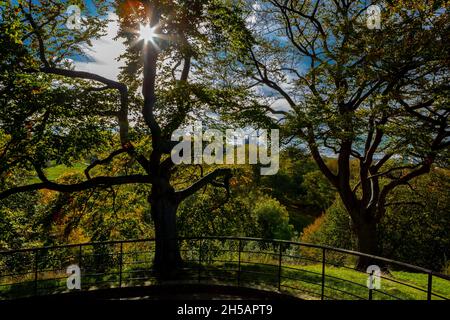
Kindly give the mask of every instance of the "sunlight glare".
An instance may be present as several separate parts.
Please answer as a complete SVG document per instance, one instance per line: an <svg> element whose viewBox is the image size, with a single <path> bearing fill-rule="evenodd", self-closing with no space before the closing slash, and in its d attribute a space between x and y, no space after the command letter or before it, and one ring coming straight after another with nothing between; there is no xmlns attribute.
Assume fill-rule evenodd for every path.
<svg viewBox="0 0 450 320"><path fill-rule="evenodd" d="M141 23L139 32L140 36L139 39L142 40L147 41L145 42L153 41L156 36L155 29L155 27L150 27L150 25L142 25Z"/></svg>

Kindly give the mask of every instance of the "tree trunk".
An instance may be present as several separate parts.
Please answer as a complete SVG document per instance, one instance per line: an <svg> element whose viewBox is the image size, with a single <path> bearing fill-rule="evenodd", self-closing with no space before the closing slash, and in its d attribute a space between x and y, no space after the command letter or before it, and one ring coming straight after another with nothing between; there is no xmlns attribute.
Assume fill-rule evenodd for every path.
<svg viewBox="0 0 450 320"><path fill-rule="evenodd" d="M152 189L152 195L148 198L151 205L151 212L155 230L155 247L154 268L159 278L164 279L169 279L174 277L180 269L182 261L180 253L178 241L176 240L177 236L176 217L178 203L175 198L175 193L169 182L164 179L158 183L154 183Z"/></svg>
<svg viewBox="0 0 450 320"><path fill-rule="evenodd" d="M380 255L380 249L378 240L377 229L377 224L374 218L363 218L355 224L356 232L358 243L358 251L362 253L373 255ZM381 262L369 257L359 256L356 267L359 270L365 272L368 266L373 265L377 265L381 268L383 267Z"/></svg>

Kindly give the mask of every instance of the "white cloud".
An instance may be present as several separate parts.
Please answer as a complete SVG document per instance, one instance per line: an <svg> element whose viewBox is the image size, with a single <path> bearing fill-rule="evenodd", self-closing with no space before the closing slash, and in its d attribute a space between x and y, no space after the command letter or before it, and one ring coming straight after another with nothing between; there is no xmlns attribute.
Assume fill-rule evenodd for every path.
<svg viewBox="0 0 450 320"><path fill-rule="evenodd" d="M289 104L284 98L279 98L281 99L277 99L273 104L272 102L271 108L276 111L282 111L289 112L293 111Z"/></svg>
<svg viewBox="0 0 450 320"><path fill-rule="evenodd" d="M86 49L86 52L93 61L89 62L75 61L74 63L76 71L84 71L98 74L109 79L116 80L119 73L120 72L119 67L125 63L115 60L125 51L125 46L120 39L116 41L112 39L117 35L119 27L117 16L113 13L110 13L108 17L110 21L108 24L107 35L97 40L92 41L92 47Z"/></svg>
<svg viewBox="0 0 450 320"><path fill-rule="evenodd" d="M252 27L255 25L258 19L256 14L260 9L261 11L261 5L257 2L255 2L252 6L252 12L246 19L245 18L247 27L251 28Z"/></svg>

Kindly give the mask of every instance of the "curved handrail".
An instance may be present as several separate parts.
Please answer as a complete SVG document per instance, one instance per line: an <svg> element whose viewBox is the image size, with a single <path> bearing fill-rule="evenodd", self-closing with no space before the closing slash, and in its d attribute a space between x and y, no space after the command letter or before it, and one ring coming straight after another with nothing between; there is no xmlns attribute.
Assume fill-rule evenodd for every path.
<svg viewBox="0 0 450 320"><path fill-rule="evenodd" d="M372 255L350 250L323 245L301 242L283 240L248 237L222 236L204 236L200 237L181 237L175 240L180 241L239 241L239 261L238 276L238 286L240 274L251 273L255 274L259 272L247 270L241 270L241 255L247 252L241 248L241 243L256 242L276 245L279 250L271 252L259 251L250 251L254 254L266 254L279 255L279 265L276 263L267 264L274 267L278 266L278 292L283 287L289 288L289 285L282 285L282 278L289 278L281 275L281 270L290 269L299 272L304 271L309 272L304 269L297 269L287 265L282 266L282 258L287 257L291 259L308 259L302 256L292 257L288 254L283 255L282 250L283 246L293 246L309 248L320 249L323 254L322 259L317 259L317 264L322 264L322 272L316 272L322 279L322 293L316 295L321 295L322 299L325 297L324 290L331 287L325 286L325 279L333 279L346 281L352 283L348 279L340 278L330 274L326 276L325 271L325 265L341 267L353 269L344 265L337 265L330 260L326 261L325 256L325 252L335 252L358 257L365 257L391 265L428 275L428 287L425 289L416 287L406 283L392 279L387 279L407 287L414 288L427 294L427 299L431 300L432 297L447 298L433 291L432 284L432 278L437 277L445 280L450 281L450 276L445 275L425 268L402 262L378 256ZM122 283L122 276L130 272L122 271L122 263L123 257L130 253L122 252L123 244L136 243L155 242L155 238L145 238L147 239L116 240L101 242L90 242L52 246L39 247L0 251L0 259L6 255L13 255L17 253L34 253L36 264L33 270L24 274L30 274L35 273L35 282L38 281L38 272L45 272L45 269L38 270L37 259L38 253L53 250L72 248L79 248L81 253L83 247L90 246L97 246L120 245L120 271L111 274L120 276L120 286ZM369 289L369 299L372 299L372 292L379 292L394 297L393 295L374 289ZM4 277L21 275L20 273L3 275L0 272L0 280ZM353 296L352 292L343 291L338 288L330 288ZM134 251L130 254L136 254L145 253L146 251ZM200 263L198 268L202 267L201 252L199 256ZM238 250L223 250L237 254ZM99 254L104 257L112 254ZM261 261L256 265L265 265ZM233 260L224 262L238 262ZM91 276L88 272L85 276ZM198 269L200 279L200 269ZM0 282L0 286L5 285ZM301 278L296 280L303 281ZM383 275L379 278L385 278ZM360 287L364 286L358 283ZM320 282L316 285L320 286Z"/></svg>
<svg viewBox="0 0 450 320"><path fill-rule="evenodd" d="M353 255L354 256L371 258L388 263L429 274L448 280L450 280L450 276L422 267L398 261L375 255L367 254L361 252L345 249L324 245L314 244L310 243L276 239L271 239L252 237L217 236L203 236L199 237L179 237L174 240L200 240L204 239L215 240L232 240L255 241L273 243L279 243L293 245L297 245L311 248L324 249L331 251ZM104 245L126 243L130 243L150 241L155 241L155 238L146 238L142 239L135 239L119 240L86 242L74 244L69 244L52 246L36 247L7 250L0 251L0 254L9 254L19 252L28 252L38 250L48 250L77 247L81 246Z"/></svg>

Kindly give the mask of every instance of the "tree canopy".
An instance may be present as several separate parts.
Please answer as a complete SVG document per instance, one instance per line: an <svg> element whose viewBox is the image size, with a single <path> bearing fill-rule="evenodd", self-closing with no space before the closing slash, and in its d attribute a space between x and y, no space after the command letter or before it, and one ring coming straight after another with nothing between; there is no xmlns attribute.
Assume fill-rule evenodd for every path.
<svg viewBox="0 0 450 320"><path fill-rule="evenodd" d="M360 251L377 253L376 226L385 213L386 200L391 191L399 186L408 184L415 178L430 171L433 164L448 167L450 132L448 124L449 72L448 48L449 22L447 10L448 1L374 1L371 5L379 5L382 10L381 29L368 29L367 24L367 1L289 1L267 0L250 4L246 2L235 5L240 9L227 11L236 23L229 23L229 49L220 48L227 52L218 60L226 67L231 79L227 84L232 86L235 79L240 79L240 85L246 82L251 97L258 97L266 102L264 109L273 115L277 123L282 123L285 135L300 147L306 146L322 172L337 190L358 231ZM359 178L353 182L350 169L352 159L358 160ZM339 162L335 171L324 160L330 155L336 156Z"/></svg>
<svg viewBox="0 0 450 320"><path fill-rule="evenodd" d="M246 125L257 129L280 128L285 146L308 152L327 182L316 172L303 177L312 188L337 192L355 227L360 252L379 254L378 225L385 215L391 194L396 188L409 185L416 178L429 172L433 166L448 167L449 151L449 36L448 1L373 1L382 11L380 30L367 28L367 1L308 0L206 1L171 0L93 1L96 10L84 10L81 29L67 28L67 1L40 0L36 1L0 1L0 105L0 201L19 193L46 190L70 193L138 184L149 203L156 236L156 269L164 273L176 269L180 264L179 249L175 240L177 233L177 210L184 201L209 185L218 188L228 200L231 172L230 166L186 166L173 163L170 156L176 143L170 139L173 131L199 119L211 127ZM113 11L119 26L117 37L127 48L119 55L124 64L118 79L108 79L98 74L75 70L74 59L88 59L87 49L107 31L108 16ZM280 209L277 201L269 200L256 211L262 220L278 221L281 227L266 234L292 234L284 208ZM90 158L82 174L73 179L55 181L49 178L45 170L49 163L73 165ZM330 194L321 190L316 198L308 198L313 205L330 202ZM145 26L152 29L153 39L142 39L138 32ZM296 206L295 195L286 193L284 199L292 207ZM277 176L278 182L300 184ZM70 2L86 9L85 1ZM360 261L363 269L371 261ZM31 173L37 180L25 179Z"/></svg>

